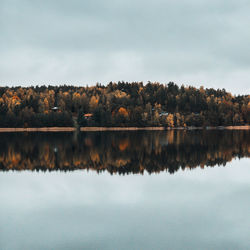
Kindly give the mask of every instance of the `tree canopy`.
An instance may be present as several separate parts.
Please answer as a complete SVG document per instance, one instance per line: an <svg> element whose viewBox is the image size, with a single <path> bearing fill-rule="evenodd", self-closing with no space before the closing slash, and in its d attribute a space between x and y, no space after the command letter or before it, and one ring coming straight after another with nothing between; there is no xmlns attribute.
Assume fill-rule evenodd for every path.
<svg viewBox="0 0 250 250"><path fill-rule="evenodd" d="M207 126L245 125L250 123L250 95L241 95L235 96L223 89L216 89L202 87L198 88L183 85L180 87L172 82L164 84L148 82L146 85L141 82L117 82L119 83L110 82L107 86L101 85L81 87L63 85L59 86L14 87L0 87L0 127L29 127L72 126L76 124L80 126L164 126L168 127ZM86 114L92 114L87 117Z"/></svg>

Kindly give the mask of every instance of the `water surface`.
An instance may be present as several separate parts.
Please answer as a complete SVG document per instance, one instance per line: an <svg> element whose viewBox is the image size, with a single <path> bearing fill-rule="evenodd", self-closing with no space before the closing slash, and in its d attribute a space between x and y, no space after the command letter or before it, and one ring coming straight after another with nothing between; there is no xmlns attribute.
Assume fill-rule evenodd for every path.
<svg viewBox="0 0 250 250"><path fill-rule="evenodd" d="M139 131L135 132L95 132L75 134L71 133L0 133L0 233L0 249L147 249L250 249L249 244L250 201L249 196L250 186L249 177L250 135L248 131Z"/></svg>

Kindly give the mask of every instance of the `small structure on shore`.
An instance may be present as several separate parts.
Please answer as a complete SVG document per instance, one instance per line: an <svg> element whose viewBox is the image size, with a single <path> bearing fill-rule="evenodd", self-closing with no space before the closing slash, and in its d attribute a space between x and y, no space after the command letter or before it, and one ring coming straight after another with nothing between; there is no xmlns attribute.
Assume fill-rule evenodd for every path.
<svg viewBox="0 0 250 250"><path fill-rule="evenodd" d="M57 112L59 111L59 107L55 106L56 107L51 108L52 111Z"/></svg>
<svg viewBox="0 0 250 250"><path fill-rule="evenodd" d="M161 117L164 116L168 116L169 113L164 111L160 112L159 116Z"/></svg>
<svg viewBox="0 0 250 250"><path fill-rule="evenodd" d="M89 113L85 114L84 113L84 117L86 120L90 120L93 116L93 114Z"/></svg>

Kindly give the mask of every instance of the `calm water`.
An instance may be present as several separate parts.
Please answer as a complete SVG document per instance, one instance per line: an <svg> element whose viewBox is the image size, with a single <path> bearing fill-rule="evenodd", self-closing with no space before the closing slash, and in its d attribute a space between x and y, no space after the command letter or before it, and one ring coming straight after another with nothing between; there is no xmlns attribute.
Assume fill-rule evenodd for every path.
<svg viewBox="0 0 250 250"><path fill-rule="evenodd" d="M250 215L249 211L250 203L249 195L250 191L250 131L164 131L142 132L93 132L76 134L72 133L0 133L0 250L17 249L112 249L193 249L250 249Z"/></svg>

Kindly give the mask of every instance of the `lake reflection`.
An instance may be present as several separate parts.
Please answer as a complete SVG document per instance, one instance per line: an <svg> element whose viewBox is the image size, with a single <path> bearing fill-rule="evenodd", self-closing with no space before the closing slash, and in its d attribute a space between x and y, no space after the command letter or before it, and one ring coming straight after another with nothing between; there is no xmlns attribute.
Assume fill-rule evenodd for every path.
<svg viewBox="0 0 250 250"><path fill-rule="evenodd" d="M250 186L249 131L156 131L154 132L114 132L73 134L69 133L58 133L0 134L0 250L19 250L28 249L41 250L48 249L55 250L82 249L121 250L155 249L186 250L214 249L225 250L249 250L249 240L250 202L249 198ZM217 167L224 164L227 167ZM88 172L81 169L93 170ZM204 166L214 166L209 168Z"/></svg>
<svg viewBox="0 0 250 250"><path fill-rule="evenodd" d="M4 171L11 170L31 170L52 171L57 170L66 171L70 171L78 169L90 169L98 172L107 171L112 174L115 173L123 174L136 173L144 173L144 171L151 173L165 171L173 173L180 169L220 165L225 165L234 158L250 157L250 135L249 131L162 131L146 132L141 131L139 132L93 132L76 134L70 133L38 133L16 134L9 133L1 134L0 157L0 170Z"/></svg>

